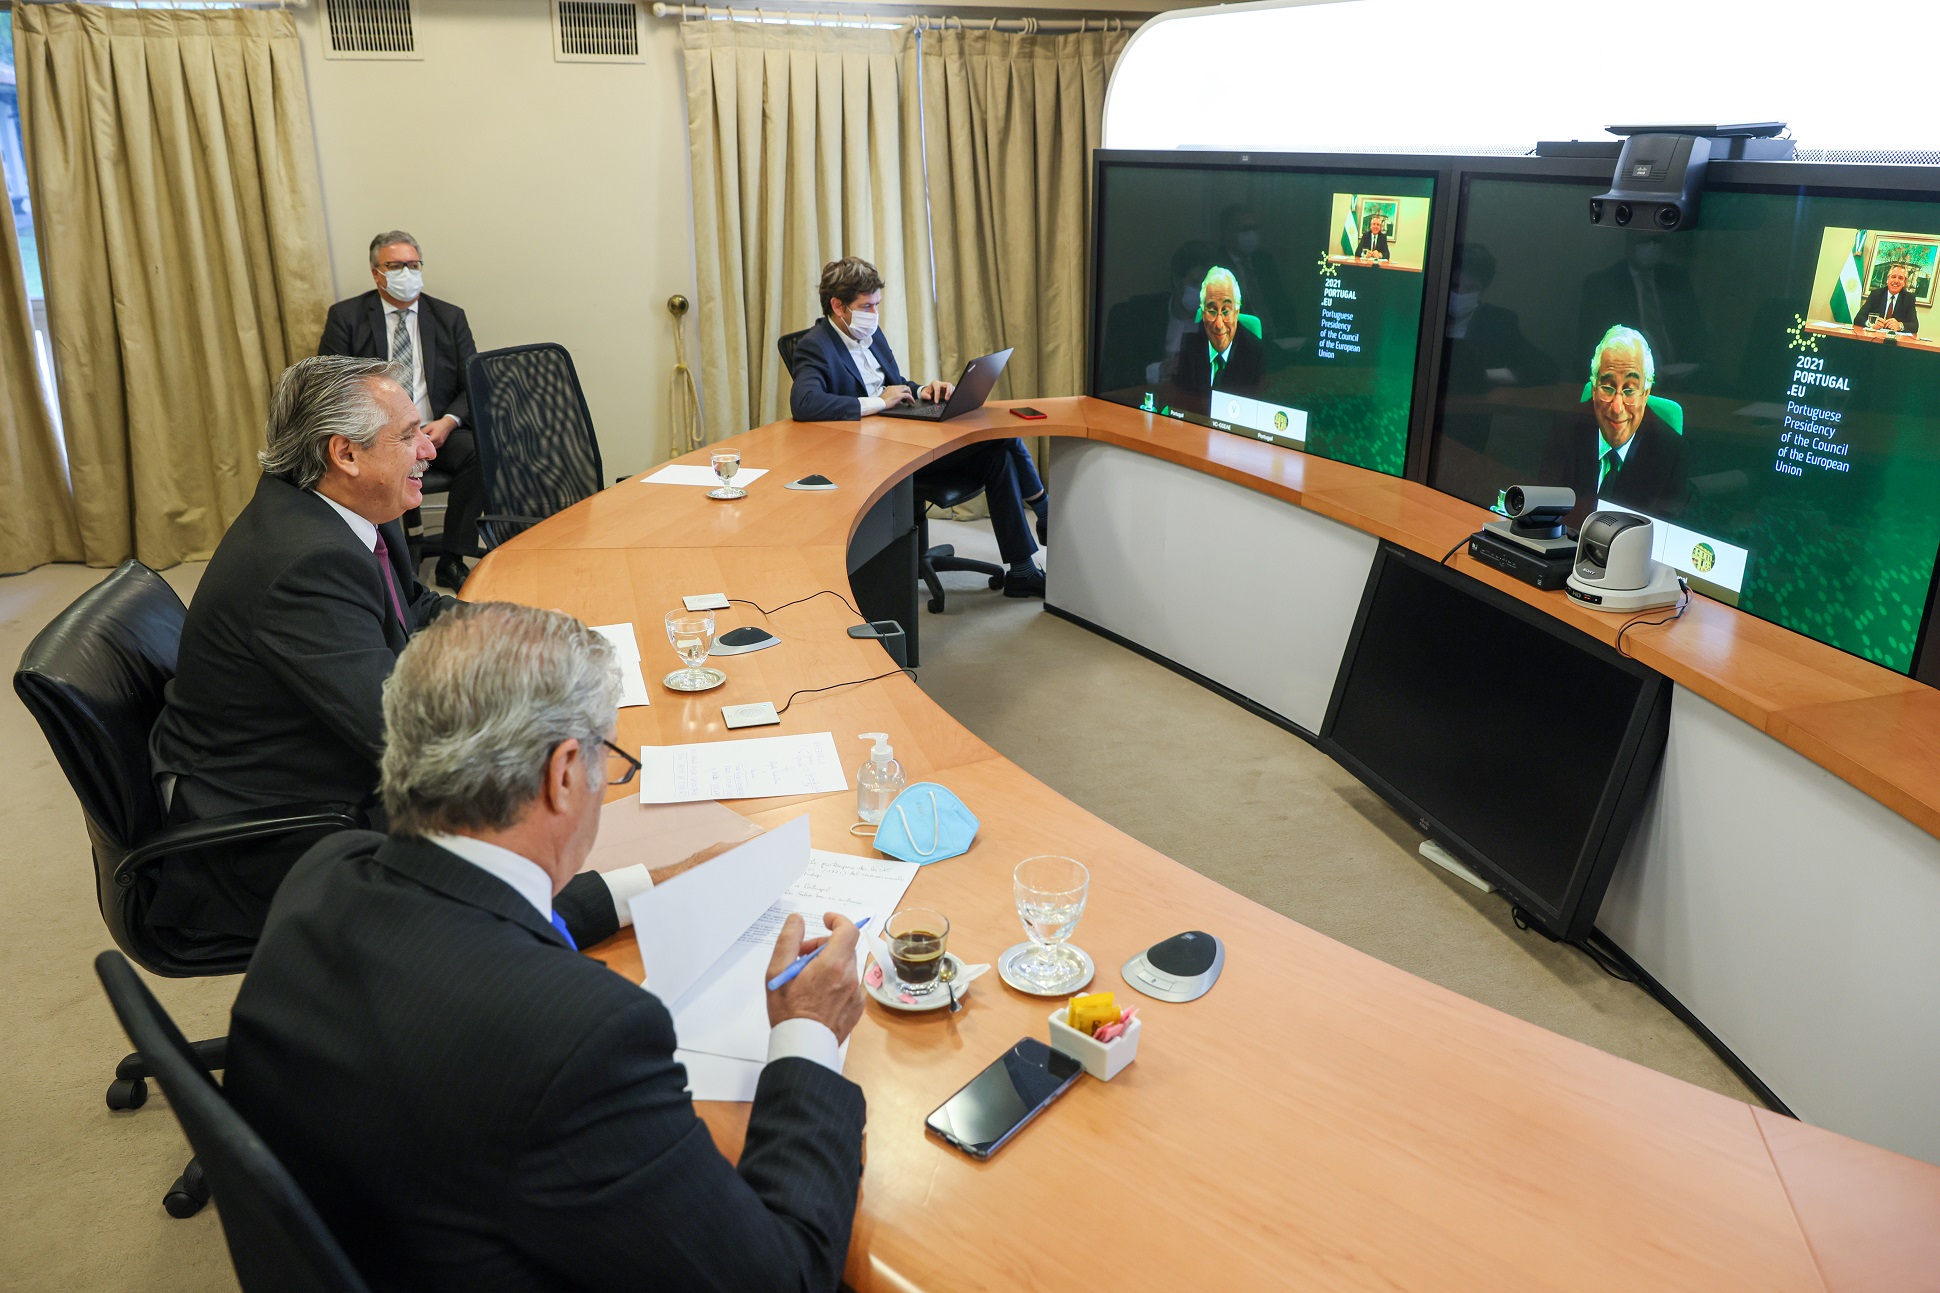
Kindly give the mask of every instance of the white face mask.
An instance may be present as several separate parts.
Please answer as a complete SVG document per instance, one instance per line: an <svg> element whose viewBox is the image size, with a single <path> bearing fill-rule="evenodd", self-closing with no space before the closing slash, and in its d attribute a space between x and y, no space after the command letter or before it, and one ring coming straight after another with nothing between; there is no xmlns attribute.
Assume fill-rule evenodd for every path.
<svg viewBox="0 0 1940 1293"><path fill-rule="evenodd" d="M848 330L855 339L865 344L869 342L877 330L879 317L876 311L855 310L850 314Z"/></svg>
<svg viewBox="0 0 1940 1293"><path fill-rule="evenodd" d="M1251 255L1259 249L1261 238L1260 234L1254 230L1248 230L1238 234L1235 240L1235 247L1243 255Z"/></svg>
<svg viewBox="0 0 1940 1293"><path fill-rule="evenodd" d="M1454 318L1464 318L1473 314L1479 306L1480 291L1461 291L1457 290L1450 293L1450 315Z"/></svg>
<svg viewBox="0 0 1940 1293"><path fill-rule="evenodd" d="M385 272L386 292L394 299L401 302L408 303L416 299L422 291L422 271L418 269L396 269Z"/></svg>

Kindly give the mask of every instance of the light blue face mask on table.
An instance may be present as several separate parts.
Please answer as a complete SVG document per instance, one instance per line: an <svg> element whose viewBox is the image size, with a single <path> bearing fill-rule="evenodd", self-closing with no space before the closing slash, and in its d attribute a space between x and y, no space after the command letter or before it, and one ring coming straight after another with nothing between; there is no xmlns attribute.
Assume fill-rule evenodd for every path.
<svg viewBox="0 0 1940 1293"><path fill-rule="evenodd" d="M969 850L981 823L954 793L937 783L921 782L907 786L890 805L874 837L875 849L904 861L925 864L958 856Z"/></svg>

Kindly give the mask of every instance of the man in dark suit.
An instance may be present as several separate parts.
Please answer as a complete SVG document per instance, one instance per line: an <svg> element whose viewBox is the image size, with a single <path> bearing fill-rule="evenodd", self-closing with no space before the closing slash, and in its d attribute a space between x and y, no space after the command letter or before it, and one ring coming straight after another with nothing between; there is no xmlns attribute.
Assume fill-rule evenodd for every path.
<svg viewBox="0 0 1940 1293"><path fill-rule="evenodd" d="M1909 266L1895 262L1887 271L1885 282L1869 294L1855 321L1864 326L1907 335L1918 335L1919 324L1916 294L1909 289ZM1878 324L1871 323L1877 317Z"/></svg>
<svg viewBox="0 0 1940 1293"><path fill-rule="evenodd" d="M1359 238L1356 249L1356 256L1364 259L1384 261L1390 258L1389 246L1385 228L1385 217L1380 214L1369 215L1367 223Z"/></svg>
<svg viewBox="0 0 1940 1293"><path fill-rule="evenodd" d="M865 260L847 257L825 265L818 290L823 316L799 340L792 359L791 416L803 421L852 421L905 403L948 400L954 385L937 379L913 391L878 325L883 286L879 272ZM1038 512L1038 533L1044 534L1047 495L1025 445L1014 439L979 443L954 452L915 473L919 482L927 475L971 476L981 482L1003 563L1007 566L1002 593L1008 598L1043 597L1045 577L1032 558L1037 546L1025 517L1027 506Z"/></svg>
<svg viewBox="0 0 1940 1293"><path fill-rule="evenodd" d="M1650 347L1640 332L1622 325L1608 329L1592 358L1592 386L1587 401L1565 419L1552 439L1544 468L1543 483L1568 485L1576 492L1577 507L1565 521L1578 525L1597 502L1635 509L1656 518L1675 521L1684 511L1687 488L1682 436L1648 407L1656 375Z"/></svg>
<svg viewBox="0 0 1940 1293"><path fill-rule="evenodd" d="M234 1008L224 1089L229 1100L287 1167L374 1290L834 1290L842 1271L859 1191L865 1097L841 1072L840 1044L862 1015L854 925L829 912L826 951L766 1001L772 1028L738 1167L720 1155L692 1106L669 1012L657 997L579 954L558 930L552 898L592 848L613 765L606 761L619 687L611 646L569 616L487 603L451 610L407 649L386 692L383 794L394 833L342 832L307 855L286 880ZM805 947L801 916L787 917L766 973L777 974Z"/></svg>
<svg viewBox="0 0 1940 1293"><path fill-rule="evenodd" d="M403 230L378 233L370 245L371 274L376 288L331 306L317 353L391 360L410 372L406 384L438 456L439 469L452 477L444 531L446 551L436 566L436 582L456 592L469 573L461 554L477 544L477 522L482 510L482 484L473 430L467 425L470 413L465 367L477 352L464 310L422 293L422 259L416 240Z"/></svg>
<svg viewBox="0 0 1940 1293"><path fill-rule="evenodd" d="M1154 388L1173 379L1182 347L1201 333L1197 323L1201 285L1214 260L1211 244L1200 239L1183 244L1170 258L1171 284L1169 292L1137 295L1110 307L1099 357L1098 390L1104 392Z"/></svg>
<svg viewBox="0 0 1940 1293"><path fill-rule="evenodd" d="M365 822L382 821L375 798L383 731L380 699L385 680L410 637L454 603L419 583L410 568L400 516L421 501L422 470L437 454L395 369L380 360L318 357L299 361L283 374L273 395L256 494L221 541L191 601L162 713L151 736L151 764L171 821L183 822L292 804L327 804ZM278 883L311 840L285 840L167 859L146 917L150 924L247 937L258 934ZM629 874L609 893L597 877L576 886L568 905L590 942L615 932L625 900L645 879Z"/></svg>
<svg viewBox="0 0 1940 1293"><path fill-rule="evenodd" d="M1621 323L1636 328L1648 340L1661 374L1683 383L1698 381L1711 357L1708 323L1688 271L1665 254L1672 243L1663 233L1627 231L1623 260L1586 275L1580 288L1578 346L1592 348L1610 327Z"/></svg>
<svg viewBox="0 0 1940 1293"><path fill-rule="evenodd" d="M1201 394L1216 390L1249 395L1257 390L1264 375L1265 353L1262 341L1240 322L1241 291L1233 272L1217 265L1209 271L1201 287L1200 319L1202 334L1198 340L1181 344L1176 381L1182 394Z"/></svg>

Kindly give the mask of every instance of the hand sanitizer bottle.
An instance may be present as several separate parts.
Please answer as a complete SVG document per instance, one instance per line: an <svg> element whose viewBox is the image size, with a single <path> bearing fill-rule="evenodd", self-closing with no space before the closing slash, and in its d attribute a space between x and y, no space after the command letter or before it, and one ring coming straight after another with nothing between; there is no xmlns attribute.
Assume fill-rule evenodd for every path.
<svg viewBox="0 0 1940 1293"><path fill-rule="evenodd" d="M863 823L880 824L889 806L906 785L906 778L899 762L895 760L886 733L862 733L860 739L874 741L870 759L861 766L857 775L858 815Z"/></svg>

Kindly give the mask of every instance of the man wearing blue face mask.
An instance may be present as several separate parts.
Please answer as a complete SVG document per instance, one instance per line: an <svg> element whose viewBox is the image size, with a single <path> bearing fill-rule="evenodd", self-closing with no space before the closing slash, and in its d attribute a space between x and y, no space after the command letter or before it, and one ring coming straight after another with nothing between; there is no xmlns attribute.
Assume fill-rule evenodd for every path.
<svg viewBox="0 0 1940 1293"><path fill-rule="evenodd" d="M466 366L477 350L463 309L423 293L423 260L416 238L400 229L376 234L370 245L370 267L375 289L331 306L317 353L387 360L412 372L411 394L427 434L437 448L436 467L452 478L444 531L445 554L437 564L436 582L457 592L469 573L461 555L475 546L477 521L482 509L482 485L473 433L470 429ZM407 527L416 527L416 509L406 517Z"/></svg>

